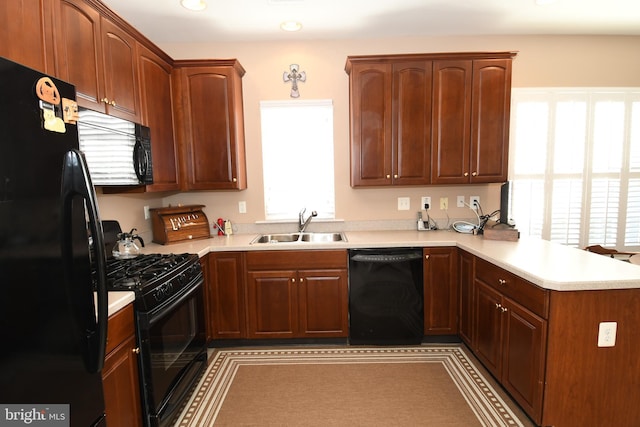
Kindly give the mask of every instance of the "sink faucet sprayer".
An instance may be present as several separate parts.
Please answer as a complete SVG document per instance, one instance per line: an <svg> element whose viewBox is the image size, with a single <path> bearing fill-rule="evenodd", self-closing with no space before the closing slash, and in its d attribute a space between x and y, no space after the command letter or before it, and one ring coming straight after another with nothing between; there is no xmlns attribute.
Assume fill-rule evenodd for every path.
<svg viewBox="0 0 640 427"><path fill-rule="evenodd" d="M299 213L299 232L304 232L309 223L311 222L312 218L317 216L318 215L316 211L312 211L309 217L305 220L304 219L304 213L306 212L306 208L303 208Z"/></svg>

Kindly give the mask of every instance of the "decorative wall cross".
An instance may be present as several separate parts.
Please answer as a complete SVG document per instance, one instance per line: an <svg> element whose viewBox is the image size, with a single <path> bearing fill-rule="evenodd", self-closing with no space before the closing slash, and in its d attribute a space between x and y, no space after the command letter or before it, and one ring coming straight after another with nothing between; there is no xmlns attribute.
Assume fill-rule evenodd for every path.
<svg viewBox="0 0 640 427"><path fill-rule="evenodd" d="M290 72L285 71L283 74L283 82L291 82L292 86L290 96L293 98L298 98L300 95L298 89L298 81L302 82L306 82L306 75L305 71L299 72L299 64L290 64Z"/></svg>

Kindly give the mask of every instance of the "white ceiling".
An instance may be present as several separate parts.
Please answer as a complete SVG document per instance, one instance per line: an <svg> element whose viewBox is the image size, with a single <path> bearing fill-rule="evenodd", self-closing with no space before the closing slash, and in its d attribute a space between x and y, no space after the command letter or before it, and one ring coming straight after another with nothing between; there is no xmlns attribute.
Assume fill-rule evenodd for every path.
<svg viewBox="0 0 640 427"><path fill-rule="evenodd" d="M570 34L621 35L640 35L640 0L559 0L553 4L538 7L533 0L205 0L209 6L202 12L192 12L181 7L178 0L103 0L103 2L155 43L231 42L291 40L379 38L413 36ZM298 33L285 33L278 26L284 20L298 20L304 28Z"/></svg>

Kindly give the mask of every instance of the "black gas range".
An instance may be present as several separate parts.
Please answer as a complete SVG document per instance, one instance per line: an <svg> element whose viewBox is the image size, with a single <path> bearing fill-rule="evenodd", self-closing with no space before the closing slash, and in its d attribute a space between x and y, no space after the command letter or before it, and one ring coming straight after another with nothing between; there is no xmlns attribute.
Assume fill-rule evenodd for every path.
<svg viewBox="0 0 640 427"><path fill-rule="evenodd" d="M206 367L206 339L204 309L203 275L198 255L186 254L144 254L131 259L107 259L107 287L109 291L133 291L135 295L134 305L137 345L140 350L138 359L143 405L144 425L151 427L172 426L186 398Z"/></svg>
<svg viewBox="0 0 640 427"><path fill-rule="evenodd" d="M175 294L179 294L183 289L191 284L195 278L202 275L198 256L194 254L182 253L184 254L143 254L131 259L107 259L107 289L111 291L133 291L136 295L135 304L137 310L150 311L167 301Z"/></svg>

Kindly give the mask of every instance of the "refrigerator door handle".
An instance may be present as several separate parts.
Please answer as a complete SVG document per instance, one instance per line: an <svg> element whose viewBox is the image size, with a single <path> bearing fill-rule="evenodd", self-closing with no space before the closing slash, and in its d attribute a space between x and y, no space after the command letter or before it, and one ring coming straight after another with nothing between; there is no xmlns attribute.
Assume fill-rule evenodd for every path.
<svg viewBox="0 0 640 427"><path fill-rule="evenodd" d="M75 309L82 311L75 314L84 326L81 330L81 345L86 368L90 373L98 372L102 369L105 357L108 315L108 296L106 284L106 258L102 226L98 216L97 200L83 153L78 150L74 149L66 152L63 162L61 192L63 229L62 246L65 271L68 278L74 278L73 270L74 258L71 225L73 210L73 199L78 198L83 199L93 244L96 271L95 275L97 283L97 309L94 305L93 291L90 279L87 284L76 287L81 291L88 293L77 297L79 301L90 301L89 307L80 307ZM95 315L97 311L97 322Z"/></svg>

